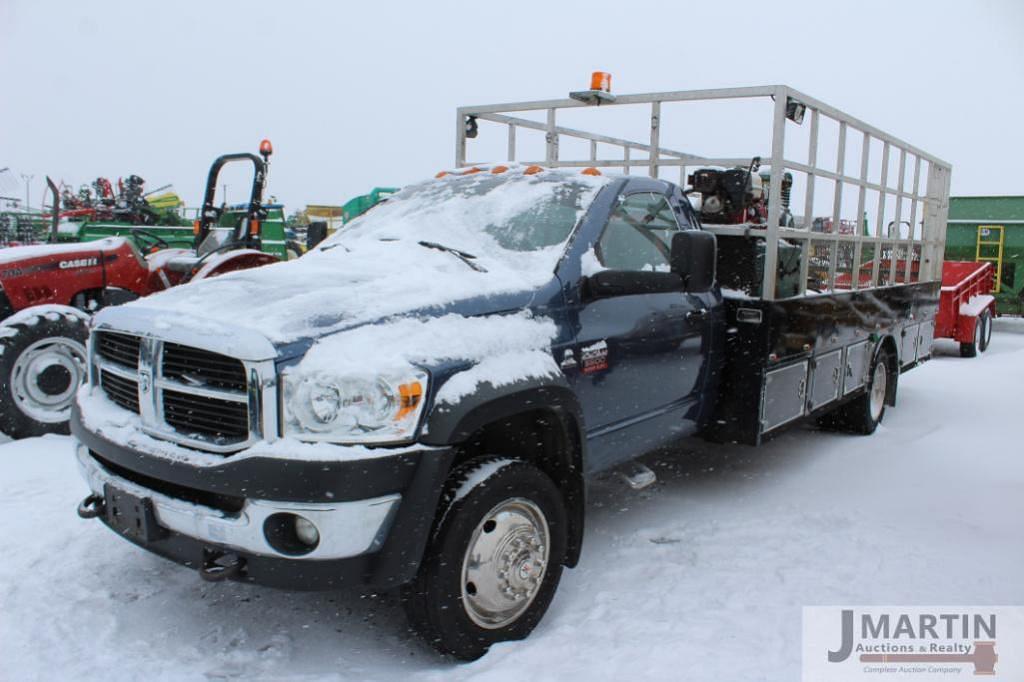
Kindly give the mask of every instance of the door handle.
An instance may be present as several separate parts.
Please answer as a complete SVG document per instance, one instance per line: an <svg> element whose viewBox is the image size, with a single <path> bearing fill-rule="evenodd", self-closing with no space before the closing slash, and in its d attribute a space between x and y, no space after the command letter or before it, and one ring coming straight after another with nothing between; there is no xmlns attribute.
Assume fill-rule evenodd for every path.
<svg viewBox="0 0 1024 682"><path fill-rule="evenodd" d="M685 318L690 322L695 322L703 320L707 317L709 311L705 308L701 308L696 310L692 310L686 313Z"/></svg>

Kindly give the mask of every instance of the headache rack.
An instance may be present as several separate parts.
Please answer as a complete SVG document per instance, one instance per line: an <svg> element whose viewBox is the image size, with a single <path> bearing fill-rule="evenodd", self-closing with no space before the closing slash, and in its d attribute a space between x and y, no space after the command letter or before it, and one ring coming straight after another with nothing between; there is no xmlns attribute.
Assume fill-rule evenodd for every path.
<svg viewBox="0 0 1024 682"><path fill-rule="evenodd" d="M742 237L764 241L763 276L756 296L770 300L794 295L794 291L777 292L781 242L789 253L799 249L799 286L795 292L852 290L941 280L951 165L862 121L785 85L616 95L595 91L572 94L575 98L463 107L456 111L456 166L462 168L486 161L467 158L467 141L482 136L481 122L507 127L507 160L553 168L593 167L628 173L637 168L656 179L678 167L678 183L686 187L687 173L701 167L748 167L755 156L769 175L766 222L703 226L721 237ZM768 144L741 157L719 158L666 148L665 125L678 105L743 100L767 101L771 112ZM640 141L559 125L559 113L566 119L572 110L619 111L638 108L649 115L649 138ZM525 133L540 135L542 157L517 159L517 147ZM562 149L568 141L589 143L589 154L565 154ZM787 143L787 132L802 125L804 132L806 144ZM679 137L687 146L700 140L703 128L694 127ZM780 226L780 218L803 209L790 226ZM613 127L625 117L607 113L602 120ZM735 125L729 118L718 118L712 125L720 129ZM784 191L781 179L785 172L793 174L792 187ZM792 212L785 208L786 195L798 197Z"/></svg>

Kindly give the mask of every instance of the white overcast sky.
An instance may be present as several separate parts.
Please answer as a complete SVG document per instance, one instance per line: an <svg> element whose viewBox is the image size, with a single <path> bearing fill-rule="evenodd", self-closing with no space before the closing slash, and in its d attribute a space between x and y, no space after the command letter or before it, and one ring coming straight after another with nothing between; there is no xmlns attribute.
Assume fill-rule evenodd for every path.
<svg viewBox="0 0 1024 682"><path fill-rule="evenodd" d="M190 205L197 205L209 163L220 153L251 150L266 136L276 145L269 191L293 209L308 203L339 203L376 185L402 185L453 165L454 109L460 105L561 97L588 84L590 70L611 71L616 93L786 83L953 163L953 194L1024 194L1019 156L1024 151L1024 3L1019 0L960 2L681 2L530 2L238 2L61 2L0 0L0 56L1 61L0 152L0 193L25 193L20 174L34 174L31 203L38 205L45 173L77 185L99 176L143 175L150 188L172 182ZM243 179L236 173L226 178L230 200L243 200ZM718 137L731 125L729 119L716 121Z"/></svg>

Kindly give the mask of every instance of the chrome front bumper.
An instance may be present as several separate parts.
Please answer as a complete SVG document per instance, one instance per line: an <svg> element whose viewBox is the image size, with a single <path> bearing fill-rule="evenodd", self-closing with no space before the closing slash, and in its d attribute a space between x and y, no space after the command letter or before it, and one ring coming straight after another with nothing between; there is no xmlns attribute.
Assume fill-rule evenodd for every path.
<svg viewBox="0 0 1024 682"><path fill-rule="evenodd" d="M401 500L398 493L369 499L332 503L300 503L247 499L241 511L233 514L164 495L111 473L93 458L85 446L79 445L76 451L79 468L93 493L101 497L107 484L137 497L151 500L157 523L166 529L200 541L262 556L300 560L325 560L349 558L378 550L384 543ZM299 514L314 523L320 533L320 541L315 549L299 556L280 552L269 544L264 534L264 525L268 517L278 513Z"/></svg>

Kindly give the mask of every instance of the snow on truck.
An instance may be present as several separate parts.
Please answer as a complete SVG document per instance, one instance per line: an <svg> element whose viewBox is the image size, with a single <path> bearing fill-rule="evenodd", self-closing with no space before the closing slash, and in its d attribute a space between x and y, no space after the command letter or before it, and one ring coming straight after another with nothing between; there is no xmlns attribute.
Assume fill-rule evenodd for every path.
<svg viewBox="0 0 1024 682"><path fill-rule="evenodd" d="M580 560L588 480L684 437L756 444L805 419L868 434L895 400L899 374L927 358L938 301L950 165L830 106L784 86L613 96L600 85L566 99L458 109L456 169L403 189L297 260L230 274L99 312L89 343L89 383L80 390L72 419L78 462L91 491L78 510L152 552L194 568L207 580L233 579L295 589L351 585L400 589L411 622L437 649L463 659L478 658L495 642L526 637L542 618L563 573ZM770 144L759 160L702 156L663 147L660 137L671 109L724 101L764 102L770 115ZM559 124L575 110L602 121L636 108L649 112L649 139L633 141ZM488 125L507 128L507 162L473 163L466 148ZM877 194L872 231L812 229L848 220L843 190L852 188L858 225L868 191ZM517 145L533 132L541 136L542 154L516 162ZM891 212L921 230L882 233ZM863 138L859 168L844 168L855 133ZM803 161L787 156L789 135L806 143ZM687 187L659 178L666 169L692 181ZM838 132L830 146L817 139L830 121ZM813 195L819 179L831 180L835 193ZM569 157L573 140L591 152Z"/></svg>

